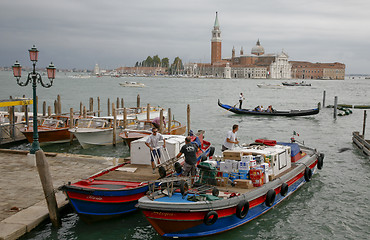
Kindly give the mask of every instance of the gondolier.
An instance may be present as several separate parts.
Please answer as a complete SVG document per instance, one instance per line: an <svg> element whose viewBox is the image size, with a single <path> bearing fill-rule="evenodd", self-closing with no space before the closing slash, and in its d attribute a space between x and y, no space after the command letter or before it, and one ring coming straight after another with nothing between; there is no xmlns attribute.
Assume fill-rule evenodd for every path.
<svg viewBox="0 0 370 240"><path fill-rule="evenodd" d="M245 101L244 95L243 97L243 93L240 93L239 98L239 109L242 109L242 103L244 99Z"/></svg>
<svg viewBox="0 0 370 240"><path fill-rule="evenodd" d="M150 148L151 154L151 164L153 171L153 175L155 172L155 167L154 158L158 157L158 162L161 156L160 153L159 145L159 141L163 140L163 148L165 148L165 140L161 134L159 133L157 128L153 128L152 130L152 134L147 139L145 144ZM160 163L159 161L158 164Z"/></svg>
<svg viewBox="0 0 370 240"><path fill-rule="evenodd" d="M222 149L220 150L224 151L229 149L233 149L235 144L237 144L240 142L237 139L236 133L238 130L238 125L236 124L234 124L232 128L232 130L227 133L227 136L222 146Z"/></svg>

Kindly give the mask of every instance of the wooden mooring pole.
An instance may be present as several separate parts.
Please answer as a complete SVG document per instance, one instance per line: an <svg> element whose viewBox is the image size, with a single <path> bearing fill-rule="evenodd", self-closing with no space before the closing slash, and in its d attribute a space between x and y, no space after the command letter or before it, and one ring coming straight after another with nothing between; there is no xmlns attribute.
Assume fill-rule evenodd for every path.
<svg viewBox="0 0 370 240"><path fill-rule="evenodd" d="M172 133L171 132L172 117L171 114L171 108L168 108L168 134Z"/></svg>
<svg viewBox="0 0 370 240"><path fill-rule="evenodd" d="M326 96L326 92L324 89L323 93L323 97L322 108L325 108L325 100Z"/></svg>
<svg viewBox="0 0 370 240"><path fill-rule="evenodd" d="M138 93L137 98L137 113L139 113L140 103L140 96Z"/></svg>
<svg viewBox="0 0 370 240"><path fill-rule="evenodd" d="M43 101L43 115L45 118L46 114L46 103L47 102Z"/></svg>
<svg viewBox="0 0 370 240"><path fill-rule="evenodd" d="M100 117L100 110L101 112L100 105L100 97L97 97L98 111L98 117Z"/></svg>
<svg viewBox="0 0 370 240"><path fill-rule="evenodd" d="M113 121L113 146L116 146L116 133L117 121L117 117L115 105L116 104L112 103L112 107Z"/></svg>
<svg viewBox="0 0 370 240"><path fill-rule="evenodd" d="M70 117L69 121L70 119L69 125L69 129L75 128L74 127L74 123L73 112L73 108L70 108ZM70 132L70 141L71 145L73 141L73 136L74 136L72 132Z"/></svg>
<svg viewBox="0 0 370 240"><path fill-rule="evenodd" d="M57 102L58 114L61 114L62 112L62 111L61 108L62 110L61 105L61 99L60 95L57 95Z"/></svg>
<svg viewBox="0 0 370 240"><path fill-rule="evenodd" d="M106 105L108 105L108 109L107 110L108 116L110 116L110 99L108 98L107 102L108 100L108 104Z"/></svg>
<svg viewBox="0 0 370 240"><path fill-rule="evenodd" d="M338 98L339 97L335 96L334 101L334 117L336 120L337 116L337 108Z"/></svg>
<svg viewBox="0 0 370 240"><path fill-rule="evenodd" d="M363 132L362 133L363 139L365 139L365 135L366 123L367 113L365 109L364 111L363 126Z"/></svg>
<svg viewBox="0 0 370 240"><path fill-rule="evenodd" d="M163 131L164 129L163 123L164 125L163 118L163 109L161 109L160 112L160 127L159 132L161 133L165 132Z"/></svg>
<svg viewBox="0 0 370 240"><path fill-rule="evenodd" d="M148 102L147 107L147 121L150 121L150 105Z"/></svg>
<svg viewBox="0 0 370 240"><path fill-rule="evenodd" d="M190 128L190 104L188 104L187 107L187 135L189 135L191 129Z"/></svg>
<svg viewBox="0 0 370 240"><path fill-rule="evenodd" d="M49 170L49 166L44 153L43 150L40 150L36 151L36 163L39 175L42 185L49 212L50 219L53 225L53 226L57 227L61 226L61 221L59 213L53 185L52 180L52 178Z"/></svg>

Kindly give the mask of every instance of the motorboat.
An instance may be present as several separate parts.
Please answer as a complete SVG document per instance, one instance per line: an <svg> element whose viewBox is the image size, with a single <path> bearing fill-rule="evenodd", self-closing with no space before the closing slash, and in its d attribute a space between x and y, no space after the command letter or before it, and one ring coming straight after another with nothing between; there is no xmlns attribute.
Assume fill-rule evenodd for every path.
<svg viewBox="0 0 370 240"><path fill-rule="evenodd" d="M125 81L124 83L120 83L119 82L120 86L125 87L138 87L140 88L145 87L145 84L137 82L131 82Z"/></svg>

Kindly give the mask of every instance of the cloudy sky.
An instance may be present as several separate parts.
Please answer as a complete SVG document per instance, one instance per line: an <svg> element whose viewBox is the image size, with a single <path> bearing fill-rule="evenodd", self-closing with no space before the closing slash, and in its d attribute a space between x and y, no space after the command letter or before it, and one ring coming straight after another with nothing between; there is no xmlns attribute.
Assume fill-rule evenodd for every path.
<svg viewBox="0 0 370 240"><path fill-rule="evenodd" d="M34 43L40 52L38 66L43 67L53 61L57 68L93 69L97 62L101 68L111 69L122 66L133 66L136 61L142 61L148 56L157 55L161 58L168 57L171 63L177 55L185 62L210 62L210 39L216 11L219 11L219 20L222 33L222 57L230 56L233 45L238 53L241 47L248 54L259 38L266 53L278 53L283 50L290 56L290 60L305 60L313 62L341 62L346 64L346 74L361 73L370 74L370 0L312 0L308 1L298 0L234 0L230 1L220 0L188 0L184 1L170 0L110 0L106 1L88 0L61 0L57 1L35 0L0 0L0 66L10 66L18 59L23 66L30 66L27 51Z"/></svg>

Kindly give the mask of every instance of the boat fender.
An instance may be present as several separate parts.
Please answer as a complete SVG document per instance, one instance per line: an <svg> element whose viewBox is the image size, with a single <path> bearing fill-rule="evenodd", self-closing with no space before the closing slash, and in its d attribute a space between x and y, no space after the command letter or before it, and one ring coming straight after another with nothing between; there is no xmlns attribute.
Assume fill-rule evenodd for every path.
<svg viewBox="0 0 370 240"><path fill-rule="evenodd" d="M174 165L175 172L176 171L179 175L182 171L182 167L180 163L178 162L177 161Z"/></svg>
<svg viewBox="0 0 370 240"><path fill-rule="evenodd" d="M312 170L308 167L305 168L304 177L305 181L308 182L311 180L312 176Z"/></svg>
<svg viewBox="0 0 370 240"><path fill-rule="evenodd" d="M214 187L212 190L212 195L216 197L220 196L219 195L219 191L217 187Z"/></svg>
<svg viewBox="0 0 370 240"><path fill-rule="evenodd" d="M186 194L188 190L188 183L186 181L182 180L180 183L180 191L182 196L186 195Z"/></svg>
<svg viewBox="0 0 370 240"><path fill-rule="evenodd" d="M247 201L241 200L243 201L240 201L236 208L236 216L241 219L245 218L247 216L249 209L249 202Z"/></svg>
<svg viewBox="0 0 370 240"><path fill-rule="evenodd" d="M320 171L322 169L323 165L323 160L325 155L323 154L325 153L320 153L319 157L318 158L317 167Z"/></svg>
<svg viewBox="0 0 370 240"><path fill-rule="evenodd" d="M215 147L211 146L210 149L209 153L209 157L212 157L215 151Z"/></svg>
<svg viewBox="0 0 370 240"><path fill-rule="evenodd" d="M287 183L283 183L281 186L280 192L281 196L286 196L286 194L287 194L289 189L289 185Z"/></svg>
<svg viewBox="0 0 370 240"><path fill-rule="evenodd" d="M204 220L204 224L208 226L213 225L218 219L218 215L216 211L210 211L205 215Z"/></svg>
<svg viewBox="0 0 370 240"><path fill-rule="evenodd" d="M164 167L162 166L160 166L158 170L159 174L161 178L165 178L166 176L166 171Z"/></svg>
<svg viewBox="0 0 370 240"><path fill-rule="evenodd" d="M271 207L274 204L276 193L273 189L271 189L267 192L266 197L265 203L267 207Z"/></svg>

